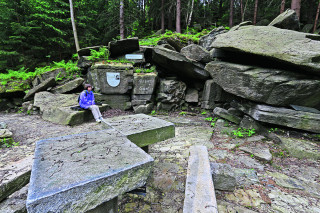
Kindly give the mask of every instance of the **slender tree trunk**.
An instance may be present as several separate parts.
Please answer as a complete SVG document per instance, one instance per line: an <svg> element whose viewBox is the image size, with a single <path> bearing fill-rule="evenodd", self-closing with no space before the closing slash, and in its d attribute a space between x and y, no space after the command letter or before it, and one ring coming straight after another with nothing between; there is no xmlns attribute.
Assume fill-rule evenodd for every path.
<svg viewBox="0 0 320 213"><path fill-rule="evenodd" d="M253 24L256 25L257 18L258 4L258 0L256 0L255 3L254 16Z"/></svg>
<svg viewBox="0 0 320 213"><path fill-rule="evenodd" d="M176 11L176 31L177 33L181 33L181 0L177 0Z"/></svg>
<svg viewBox="0 0 320 213"><path fill-rule="evenodd" d="M284 12L285 8L285 0L282 0L281 3L280 14Z"/></svg>
<svg viewBox="0 0 320 213"><path fill-rule="evenodd" d="M164 4L165 0L162 0L161 5L161 33L165 33L165 23L164 8Z"/></svg>
<svg viewBox="0 0 320 213"><path fill-rule="evenodd" d="M191 10L187 24L187 26L190 26L192 18L193 11L194 7L194 0L192 0Z"/></svg>
<svg viewBox="0 0 320 213"><path fill-rule="evenodd" d="M78 53L79 49L80 50L78 39L76 27L74 18L73 5L72 0L69 0L70 8L70 12L72 25L74 37L76 49Z"/></svg>
<svg viewBox="0 0 320 213"><path fill-rule="evenodd" d="M244 20L244 18L243 13L244 15L243 6L243 0L240 1L241 17L241 22L245 21Z"/></svg>
<svg viewBox="0 0 320 213"><path fill-rule="evenodd" d="M223 0L221 0L219 1L219 5L218 18L222 19L221 18L222 16L222 12Z"/></svg>
<svg viewBox="0 0 320 213"><path fill-rule="evenodd" d="M172 10L173 5L170 5L169 8L167 15L168 15L168 29L171 30L173 29L173 23L171 10Z"/></svg>
<svg viewBox="0 0 320 213"><path fill-rule="evenodd" d="M296 11L296 13L299 19L300 19L300 14L301 4L301 0L292 0L291 5L291 9Z"/></svg>
<svg viewBox="0 0 320 213"><path fill-rule="evenodd" d="M124 39L124 0L120 0L120 39Z"/></svg>
<svg viewBox="0 0 320 213"><path fill-rule="evenodd" d="M313 31L313 33L315 33L317 26L319 14L320 8L320 0L319 2L316 15L314 26Z"/></svg>
<svg viewBox="0 0 320 213"><path fill-rule="evenodd" d="M248 1L249 0L246 0L246 2L243 13L242 20L243 21L244 21L246 9L247 9Z"/></svg>
<svg viewBox="0 0 320 213"><path fill-rule="evenodd" d="M229 23L229 27L232 27L233 25L233 12L234 4L234 0L230 0L230 10Z"/></svg>

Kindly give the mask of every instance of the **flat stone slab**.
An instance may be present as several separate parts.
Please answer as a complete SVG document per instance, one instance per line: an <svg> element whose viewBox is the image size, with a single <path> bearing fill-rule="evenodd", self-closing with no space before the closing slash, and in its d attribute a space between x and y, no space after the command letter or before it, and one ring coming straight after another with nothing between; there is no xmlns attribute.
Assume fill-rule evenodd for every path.
<svg viewBox="0 0 320 213"><path fill-rule="evenodd" d="M30 178L32 161L33 161L33 155L28 157L21 160L8 165L5 167L0 169L0 201L4 200L6 198L12 194L16 191L20 189L28 183Z"/></svg>
<svg viewBox="0 0 320 213"><path fill-rule="evenodd" d="M36 142L35 156L28 195L27 204L28 213L41 212L87 212L125 192L127 192L144 185L151 171L153 161L152 157L147 154L137 146L129 141L126 137L114 129L106 129L104 130L43 140Z"/></svg>
<svg viewBox="0 0 320 213"><path fill-rule="evenodd" d="M239 150L241 150L247 153L252 154L258 159L264 161L271 161L272 159L272 154L271 154L269 149L266 147L262 145L256 144L255 144L247 146L239 147Z"/></svg>
<svg viewBox="0 0 320 213"><path fill-rule="evenodd" d="M169 122L150 116L143 114L132 115L122 116L106 119L106 122L117 130L124 135L128 137L129 140L137 145L137 146L142 147L171 138L175 137L175 127L173 123Z"/></svg>
<svg viewBox="0 0 320 213"><path fill-rule="evenodd" d="M204 146L190 146L190 155L188 163L187 177L186 182L185 198L184 202L183 213L193 213L197 212L206 213L218 213L216 198L210 169L210 165L209 160L207 148Z"/></svg>

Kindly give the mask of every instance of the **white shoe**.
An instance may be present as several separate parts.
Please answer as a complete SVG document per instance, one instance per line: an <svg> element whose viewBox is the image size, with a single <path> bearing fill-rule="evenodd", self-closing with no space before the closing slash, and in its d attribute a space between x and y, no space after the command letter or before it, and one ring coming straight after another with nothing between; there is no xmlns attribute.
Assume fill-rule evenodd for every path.
<svg viewBox="0 0 320 213"><path fill-rule="evenodd" d="M101 120L99 119L96 120L97 123L101 123Z"/></svg>
<svg viewBox="0 0 320 213"><path fill-rule="evenodd" d="M105 120L101 117L98 118L102 121L103 121Z"/></svg>

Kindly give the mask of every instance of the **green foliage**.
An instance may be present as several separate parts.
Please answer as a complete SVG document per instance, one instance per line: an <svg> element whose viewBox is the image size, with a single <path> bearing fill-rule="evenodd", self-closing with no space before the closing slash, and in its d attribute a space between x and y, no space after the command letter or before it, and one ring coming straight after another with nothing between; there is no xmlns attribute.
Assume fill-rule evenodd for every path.
<svg viewBox="0 0 320 213"><path fill-rule="evenodd" d="M0 147L4 147L9 148L14 146L18 146L19 144L19 142L15 142L13 138L3 138L1 139L0 140Z"/></svg>
<svg viewBox="0 0 320 213"><path fill-rule="evenodd" d="M205 111L201 112L201 115L206 115L207 113L208 112Z"/></svg>
<svg viewBox="0 0 320 213"><path fill-rule="evenodd" d="M7 70L7 73L0 73L1 86L2 85L7 85L9 81L20 80L25 81L29 79L31 79L37 74L33 72L28 72L28 69L24 68L26 67L21 67L20 69L16 71L12 70Z"/></svg>
<svg viewBox="0 0 320 213"><path fill-rule="evenodd" d="M240 128L236 129L238 130L234 130L232 131L234 136L238 138L249 137L250 137L255 134L255 129L250 129Z"/></svg>
<svg viewBox="0 0 320 213"><path fill-rule="evenodd" d="M154 66L153 65L150 69L138 68L137 68L133 71L136 73L151 73L156 71L156 67Z"/></svg>
<svg viewBox="0 0 320 213"><path fill-rule="evenodd" d="M154 109L151 113L151 115L156 115L157 114L155 110Z"/></svg>
<svg viewBox="0 0 320 213"><path fill-rule="evenodd" d="M182 111L178 114L181 115L185 116L187 113L187 112Z"/></svg>
<svg viewBox="0 0 320 213"><path fill-rule="evenodd" d="M209 122L213 121L213 118L212 117L209 117L205 118L205 121L209 121Z"/></svg>
<svg viewBox="0 0 320 213"><path fill-rule="evenodd" d="M93 49L90 50L90 57L89 55L88 60L96 61L99 60L108 60L110 54L108 49L105 47L101 47L100 46L99 51L97 51Z"/></svg>

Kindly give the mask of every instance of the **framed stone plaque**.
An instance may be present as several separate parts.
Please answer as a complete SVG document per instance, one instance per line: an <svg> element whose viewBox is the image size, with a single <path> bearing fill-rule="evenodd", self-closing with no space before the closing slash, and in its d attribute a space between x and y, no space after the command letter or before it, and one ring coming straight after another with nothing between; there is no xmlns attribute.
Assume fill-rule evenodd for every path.
<svg viewBox="0 0 320 213"><path fill-rule="evenodd" d="M112 72L107 72L106 75L108 85L112 87L117 87L120 83L120 73Z"/></svg>

